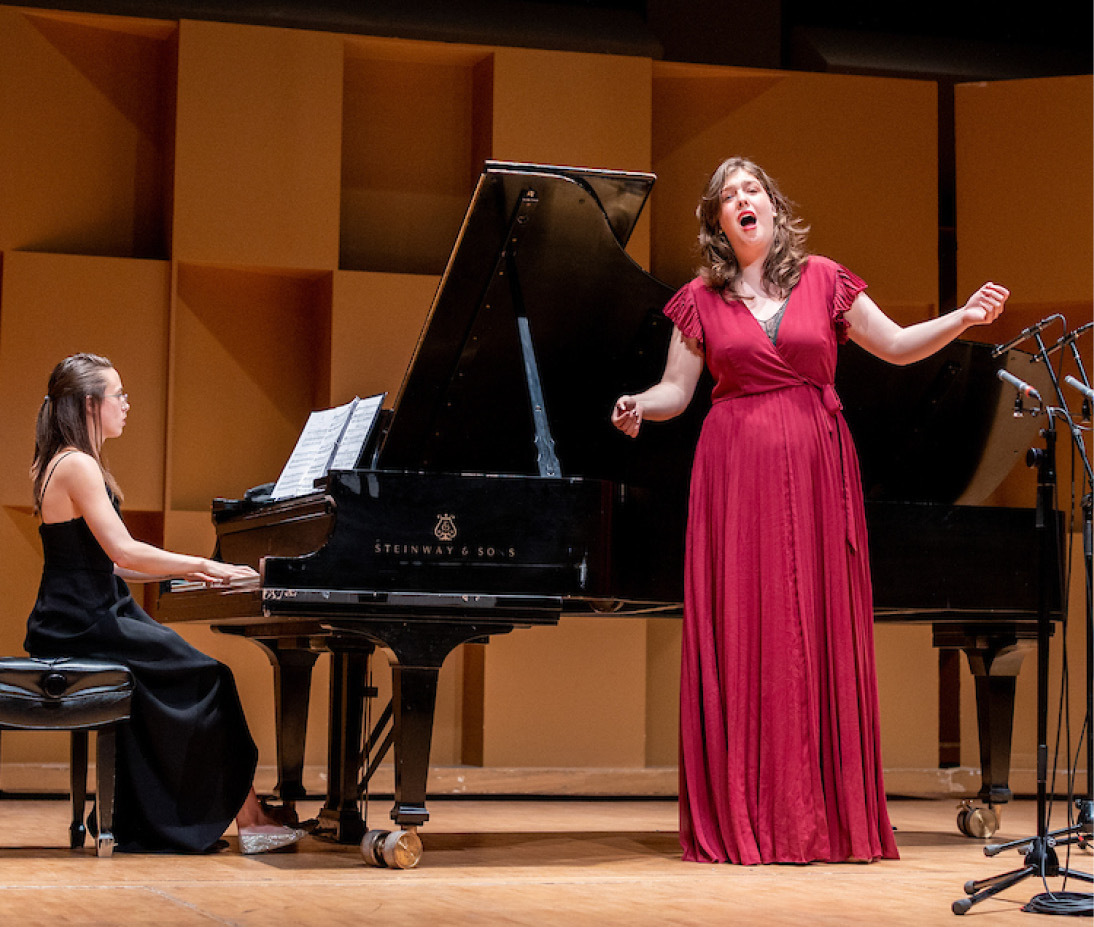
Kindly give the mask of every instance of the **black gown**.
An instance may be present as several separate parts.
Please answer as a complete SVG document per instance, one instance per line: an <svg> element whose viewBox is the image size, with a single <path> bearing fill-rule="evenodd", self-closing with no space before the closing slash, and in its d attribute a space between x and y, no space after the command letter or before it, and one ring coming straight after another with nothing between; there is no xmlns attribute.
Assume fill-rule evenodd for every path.
<svg viewBox="0 0 1094 927"><path fill-rule="evenodd" d="M28 620L25 649L36 657L68 656L116 660L131 668L135 682L131 722L120 726L117 739L117 776L114 832L118 850L134 852L205 852L214 846L243 803L253 780L257 757L230 669L192 647L171 629L156 622L133 600L125 583L113 574L113 564L81 517L70 521L40 525L45 564L37 600Z"/></svg>

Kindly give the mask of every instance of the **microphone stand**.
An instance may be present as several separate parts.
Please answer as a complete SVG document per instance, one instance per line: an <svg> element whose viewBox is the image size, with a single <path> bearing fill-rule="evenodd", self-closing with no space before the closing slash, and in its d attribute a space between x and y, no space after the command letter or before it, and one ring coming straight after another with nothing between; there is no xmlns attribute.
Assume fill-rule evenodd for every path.
<svg viewBox="0 0 1094 927"><path fill-rule="evenodd" d="M1094 475L1081 434L1068 413L1065 398L1060 394L1061 405L1067 415L1071 433L1085 470L1087 490L1081 499L1083 560L1085 573L1086 635L1086 705L1085 722L1087 787L1085 796L1075 800L1078 815L1074 825L1058 832L1068 837L1062 843L1077 843L1081 846L1087 846L1094 831L1094 678L1094 588L1092 584L1092 562L1094 558L1094 543L1092 539L1092 519ZM1086 387L1082 402L1083 418L1089 420L1091 416L1091 405L1088 398L1090 381L1077 344L1078 336L1091 328L1094 323L1089 322L1061 338L1069 348L1082 385ZM1061 392L1048 358L1053 348L1041 355L1052 376L1056 391ZM1069 384L1078 388L1079 383L1068 376Z"/></svg>
<svg viewBox="0 0 1094 927"><path fill-rule="evenodd" d="M1039 334L1049 320L1063 317L1054 315L1028 330L1037 340L1040 352L1030 357L1030 362L1042 361L1047 369L1085 472L1087 490L1081 499L1083 560L1085 573L1085 610L1086 688L1085 722L1087 787L1085 796L1075 800L1078 816L1074 825L1052 833L1069 837L1057 843L1087 845L1094 830L1094 678L1094 590L1092 586L1092 560L1094 556L1092 538L1092 488L1094 484L1094 474L1080 430L1075 424L1049 358L1054 351L1065 346L1069 349L1080 379L1064 378L1075 388L1085 387L1082 404L1082 419L1091 419L1091 404L1089 400L1090 380L1077 344L1079 337L1094 326L1094 322L1088 322L1062 337L1053 347L1046 349ZM986 854L993 847L985 847Z"/></svg>
<svg viewBox="0 0 1094 927"><path fill-rule="evenodd" d="M1037 703L1037 835L1008 843L984 847L985 856L993 856L1006 849L1015 848L1026 857L1023 867L980 880L971 880L964 885L965 896L951 905L954 914L963 915L974 905L1032 876L1073 878L1094 883L1094 876L1084 871L1061 867L1055 849L1056 845L1076 843L1086 846L1091 830L1091 782L1094 772L1091 762L1091 725L1092 661L1090 531L1090 494L1084 497L1084 548L1087 576L1087 663L1086 667L1087 697L1085 727L1087 742L1087 796L1077 802L1080 812L1076 825L1049 833L1047 808L1049 639L1051 634L1051 581L1062 589L1057 548L1059 538L1054 500L1056 487L1055 451L1056 447L1055 414L1063 414L1079 450L1090 485L1091 469L1078 429L1074 425L1038 329L1033 332L1060 405L1058 409L1044 405L1048 423L1041 433L1045 448L1031 448L1027 454L1027 465L1038 469L1035 520L1038 542Z"/></svg>

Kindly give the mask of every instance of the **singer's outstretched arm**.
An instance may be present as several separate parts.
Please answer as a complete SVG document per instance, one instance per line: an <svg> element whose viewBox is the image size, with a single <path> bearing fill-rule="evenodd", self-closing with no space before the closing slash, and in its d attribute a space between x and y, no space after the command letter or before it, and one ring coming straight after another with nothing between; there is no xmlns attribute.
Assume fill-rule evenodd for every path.
<svg viewBox="0 0 1094 927"><path fill-rule="evenodd" d="M935 318L903 327L892 320L864 293L859 293L845 317L850 324L850 338L869 352L891 363L904 365L920 360L936 352L974 325L990 324L1000 315L1010 294L1005 287L989 282L980 287L969 299L963 307Z"/></svg>

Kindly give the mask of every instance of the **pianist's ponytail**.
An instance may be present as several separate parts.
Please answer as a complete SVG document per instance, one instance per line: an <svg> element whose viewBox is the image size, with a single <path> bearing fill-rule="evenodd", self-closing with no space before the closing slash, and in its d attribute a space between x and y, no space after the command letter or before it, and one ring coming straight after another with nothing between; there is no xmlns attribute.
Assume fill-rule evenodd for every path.
<svg viewBox="0 0 1094 927"><path fill-rule="evenodd" d="M75 448L93 457L98 462L108 488L120 501L121 495L118 485L101 458L100 447L102 442L100 411L106 388L104 372L114 368L108 359L95 354L81 353L67 357L55 367L50 377L47 392L37 415L34 456L31 470L36 514L40 512L42 497L48 475L47 468L58 452L67 447ZM92 401L92 424L95 434L89 432L85 401L89 397Z"/></svg>
<svg viewBox="0 0 1094 927"><path fill-rule="evenodd" d="M804 247L809 228L794 212L793 203L785 197L774 180L759 166L746 158L734 157L726 160L713 172L696 211L700 224L698 240L700 256L699 274L706 285L721 293L734 293L741 271L737 258L719 223L722 201L722 191L729 176L737 170L743 170L761 183L775 207L773 243L763 268L763 280L779 295L785 298L798 281L808 254Z"/></svg>

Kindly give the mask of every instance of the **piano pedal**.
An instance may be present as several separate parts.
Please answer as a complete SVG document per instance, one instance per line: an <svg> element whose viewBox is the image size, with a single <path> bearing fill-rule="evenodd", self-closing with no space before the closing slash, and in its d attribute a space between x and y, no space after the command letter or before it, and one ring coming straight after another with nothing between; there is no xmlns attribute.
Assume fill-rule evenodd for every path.
<svg viewBox="0 0 1094 927"><path fill-rule="evenodd" d="M958 806L957 827L961 833L971 838L980 839L990 838L997 832L1000 823L999 814L993 807L975 807L970 800L965 800Z"/></svg>
<svg viewBox="0 0 1094 927"><path fill-rule="evenodd" d="M410 869L416 867L421 858L423 847L415 829L411 829L393 831L373 830L367 832L361 843L361 851L367 864L378 868Z"/></svg>

